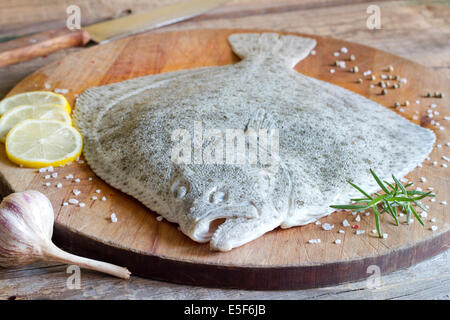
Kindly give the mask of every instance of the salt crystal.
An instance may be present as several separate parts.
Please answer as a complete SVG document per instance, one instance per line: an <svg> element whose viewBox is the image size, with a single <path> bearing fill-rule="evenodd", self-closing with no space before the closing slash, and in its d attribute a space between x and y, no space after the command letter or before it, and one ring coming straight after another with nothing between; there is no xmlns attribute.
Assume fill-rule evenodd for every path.
<svg viewBox="0 0 450 320"><path fill-rule="evenodd" d="M433 166L437 166L438 162L437 161L433 161L432 165L433 163Z"/></svg>
<svg viewBox="0 0 450 320"><path fill-rule="evenodd" d="M330 69L330 73L333 73L331 74L335 73L335 69Z"/></svg>
<svg viewBox="0 0 450 320"><path fill-rule="evenodd" d="M381 236L383 236L383 239L387 239L388 238L388 234L386 233L385 233Z"/></svg>
<svg viewBox="0 0 450 320"><path fill-rule="evenodd" d="M349 50L345 47L343 47L339 50L343 53L347 53L348 51Z"/></svg>
<svg viewBox="0 0 450 320"><path fill-rule="evenodd" d="M363 230L356 230L356 235L360 235L365 233L365 231Z"/></svg>
<svg viewBox="0 0 450 320"><path fill-rule="evenodd" d="M436 108L438 106L435 104L430 104L431 109L432 108Z"/></svg>
<svg viewBox="0 0 450 320"><path fill-rule="evenodd" d="M80 202L76 199L74 199L72 198L67 201L71 204L77 204Z"/></svg>
<svg viewBox="0 0 450 320"><path fill-rule="evenodd" d="M345 227L349 227L350 226L349 222L345 219L342 223L343 226Z"/></svg>
<svg viewBox="0 0 450 320"><path fill-rule="evenodd" d="M365 216L369 216L370 214L370 212L365 212Z"/></svg>
<svg viewBox="0 0 450 320"><path fill-rule="evenodd" d="M450 147L450 142L448 142L447 144L446 142L446 146Z"/></svg>
<svg viewBox="0 0 450 320"><path fill-rule="evenodd" d="M426 218L428 214L426 211L424 211L419 215L423 218Z"/></svg>
<svg viewBox="0 0 450 320"><path fill-rule="evenodd" d="M164 219L163 218L162 216L158 216L157 218L156 216L156 220L159 222L160 222Z"/></svg>
<svg viewBox="0 0 450 320"><path fill-rule="evenodd" d="M439 112L438 111L434 111L434 115L439 115Z"/></svg>
<svg viewBox="0 0 450 320"><path fill-rule="evenodd" d="M316 51L314 50L312 50L311 53L311 55L316 55Z"/></svg>
<svg viewBox="0 0 450 320"><path fill-rule="evenodd" d="M401 82L405 84L407 83L407 79L405 78L401 78L400 81Z"/></svg>
<svg viewBox="0 0 450 320"><path fill-rule="evenodd" d="M433 198L430 199L431 202L435 202L437 200Z"/></svg>
<svg viewBox="0 0 450 320"><path fill-rule="evenodd" d="M106 201L106 197L104 195L101 200L104 201Z"/></svg>
<svg viewBox="0 0 450 320"><path fill-rule="evenodd" d="M45 186L49 187L51 184L52 183L49 182L45 183Z"/></svg>
<svg viewBox="0 0 450 320"><path fill-rule="evenodd" d="M442 159L448 162L449 160L450 162L450 158L449 158L444 155L443 154Z"/></svg>
<svg viewBox="0 0 450 320"><path fill-rule="evenodd" d="M358 213L355 211L351 213L353 214L352 215L354 216Z"/></svg>
<svg viewBox="0 0 450 320"><path fill-rule="evenodd" d="M68 180L72 179L74 176L72 174L68 174L70 175L65 176L65 179Z"/></svg>
<svg viewBox="0 0 450 320"><path fill-rule="evenodd" d="M368 87L373 88L376 86L374 84L369 84L371 85Z"/></svg>
<svg viewBox="0 0 450 320"><path fill-rule="evenodd" d="M85 207L85 203L81 202L79 204L80 207Z"/></svg>
<svg viewBox="0 0 450 320"><path fill-rule="evenodd" d="M355 221L359 222L361 219L359 215L355 218Z"/></svg>
<svg viewBox="0 0 450 320"><path fill-rule="evenodd" d="M79 196L77 195L81 194L81 191L80 191L76 189L74 189L73 192L75 196Z"/></svg>
<svg viewBox="0 0 450 320"><path fill-rule="evenodd" d="M97 196L93 196L92 199L93 200L97 200L98 199Z"/></svg>
<svg viewBox="0 0 450 320"><path fill-rule="evenodd" d="M433 231L435 231L439 228L437 226L433 225L433 227L432 225L430 229Z"/></svg>
<svg viewBox="0 0 450 320"><path fill-rule="evenodd" d="M47 168L40 168L39 171L41 173L48 171L47 170Z"/></svg>
<svg viewBox="0 0 450 320"><path fill-rule="evenodd" d="M53 166L49 166L47 169L48 172L53 172L54 170Z"/></svg>
<svg viewBox="0 0 450 320"><path fill-rule="evenodd" d="M47 83L45 83L44 87L45 85L45 89L47 89L47 90L51 88L51 85Z"/></svg>
<svg viewBox="0 0 450 320"><path fill-rule="evenodd" d="M422 191L422 190L419 186L418 188L417 186L416 191Z"/></svg>
<svg viewBox="0 0 450 320"><path fill-rule="evenodd" d="M420 104L420 100L416 100L415 102L416 104Z"/></svg>
<svg viewBox="0 0 450 320"><path fill-rule="evenodd" d="M63 202L63 206L68 206L68 202Z"/></svg>
<svg viewBox="0 0 450 320"><path fill-rule="evenodd" d="M116 223L118 221L117 218L116 214L114 213L112 213L110 217L111 221L111 222Z"/></svg>
<svg viewBox="0 0 450 320"><path fill-rule="evenodd" d="M450 116L445 116L444 119L445 120L449 121L450 120Z"/></svg>
<svg viewBox="0 0 450 320"><path fill-rule="evenodd" d="M312 239L308 241L310 244L317 244L321 242L321 240L319 239Z"/></svg>
<svg viewBox="0 0 450 320"><path fill-rule="evenodd" d="M58 188L62 188L62 184L60 183L59 183L55 186Z"/></svg>
<svg viewBox="0 0 450 320"><path fill-rule="evenodd" d="M102 191L99 189L97 189L96 192L98 194Z"/></svg>
<svg viewBox="0 0 450 320"><path fill-rule="evenodd" d="M399 216L402 217L405 215L403 213L399 213Z"/></svg>
<svg viewBox="0 0 450 320"><path fill-rule="evenodd" d="M435 221L436 223L436 218L432 218L430 221L434 223Z"/></svg>
<svg viewBox="0 0 450 320"><path fill-rule="evenodd" d="M433 191L435 189L432 187L428 187L428 190Z"/></svg>
<svg viewBox="0 0 450 320"><path fill-rule="evenodd" d="M80 178L79 180L78 178L74 180L75 183L79 183L80 182Z"/></svg>
<svg viewBox="0 0 450 320"><path fill-rule="evenodd" d="M341 244L341 240L340 239L336 239L335 242L335 244Z"/></svg>
<svg viewBox="0 0 450 320"><path fill-rule="evenodd" d="M340 235L341 234L345 234L345 231L343 230L339 230Z"/></svg>
<svg viewBox="0 0 450 320"><path fill-rule="evenodd" d="M50 179L51 177L51 175L45 175L45 179Z"/></svg>
<svg viewBox="0 0 450 320"><path fill-rule="evenodd" d="M443 145L439 144L438 143L437 148L442 148L442 146Z"/></svg>
<svg viewBox="0 0 450 320"><path fill-rule="evenodd" d="M441 166L445 168L449 167L448 166L447 164L443 163Z"/></svg>
<svg viewBox="0 0 450 320"><path fill-rule="evenodd" d="M374 228L372 231L373 234L376 234L377 232L376 228L375 230Z"/></svg>
<svg viewBox="0 0 450 320"><path fill-rule="evenodd" d="M441 201L442 206L443 205L447 205L447 201Z"/></svg>
<svg viewBox="0 0 450 320"><path fill-rule="evenodd" d="M325 224L322 224L322 229L328 231L332 230L334 227L334 225L331 225L327 223L323 223Z"/></svg>
<svg viewBox="0 0 450 320"><path fill-rule="evenodd" d="M55 173L51 173L53 174L51 175L53 178L57 178L58 177L58 173L57 172L53 172Z"/></svg>
<svg viewBox="0 0 450 320"><path fill-rule="evenodd" d="M321 222L320 221L316 221L315 224L317 225L321 225Z"/></svg>
<svg viewBox="0 0 450 320"><path fill-rule="evenodd" d="M92 181L93 179L94 178L90 177L89 176L88 181Z"/></svg>
<svg viewBox="0 0 450 320"><path fill-rule="evenodd" d="M340 53L339 52L335 52L332 54L336 57L340 55Z"/></svg>
<svg viewBox="0 0 450 320"><path fill-rule="evenodd" d="M413 118L413 120L418 120L418 116L416 115L414 115Z"/></svg>
<svg viewBox="0 0 450 320"><path fill-rule="evenodd" d="M446 129L442 126L440 126L439 129L441 131L445 130Z"/></svg>
<svg viewBox="0 0 450 320"><path fill-rule="evenodd" d="M422 177L420 178L421 182L425 183L427 181L425 177Z"/></svg>
<svg viewBox="0 0 450 320"><path fill-rule="evenodd" d="M386 78L387 80L387 76L384 74L382 74L381 77L381 79L385 80Z"/></svg>

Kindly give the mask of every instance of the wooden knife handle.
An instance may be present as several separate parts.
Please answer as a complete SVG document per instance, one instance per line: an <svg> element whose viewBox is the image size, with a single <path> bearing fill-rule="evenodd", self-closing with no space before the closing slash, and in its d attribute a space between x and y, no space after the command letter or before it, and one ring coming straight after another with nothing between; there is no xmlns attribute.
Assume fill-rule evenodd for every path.
<svg viewBox="0 0 450 320"><path fill-rule="evenodd" d="M89 34L83 30L76 30L72 31L66 28L61 28L63 29L52 30L34 34L33 35L9 41L4 43L0 43L0 67L6 66L15 63L27 61L34 58L47 55L47 54L66 48L77 46L84 46L90 39Z"/></svg>

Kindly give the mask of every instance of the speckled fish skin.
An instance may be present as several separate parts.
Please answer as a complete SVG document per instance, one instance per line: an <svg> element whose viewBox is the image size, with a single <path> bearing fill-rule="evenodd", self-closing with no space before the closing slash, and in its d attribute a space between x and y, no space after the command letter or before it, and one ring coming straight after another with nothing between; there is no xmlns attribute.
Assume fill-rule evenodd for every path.
<svg viewBox="0 0 450 320"><path fill-rule="evenodd" d="M279 226L286 228L311 223L333 211L328 205L346 203L355 193L346 181L350 180L373 193L379 189L368 172L371 167L382 179L390 181L392 173L401 178L416 167L431 151L436 138L432 131L414 124L381 105L345 89L301 74L293 70L294 65L306 57L316 44L315 40L296 36L283 36L273 33L257 34L233 34L228 38L233 49L243 60L233 65L186 70L144 77L110 85L88 89L78 98L74 116L75 122L84 138L84 155L94 172L112 186L136 198L149 208L180 226L180 230L192 239L199 242L209 242L212 249L226 251L244 244ZM279 150L277 171L266 170L264 166L245 164L206 164L202 163L178 164L171 161L172 135L175 130L184 129L193 137L195 121L200 122L204 129L277 129L279 133Z"/></svg>

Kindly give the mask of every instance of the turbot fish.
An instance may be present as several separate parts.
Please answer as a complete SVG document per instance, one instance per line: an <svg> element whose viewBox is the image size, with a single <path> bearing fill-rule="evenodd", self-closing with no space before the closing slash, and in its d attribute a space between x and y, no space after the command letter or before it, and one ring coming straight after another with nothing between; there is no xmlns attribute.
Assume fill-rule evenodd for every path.
<svg viewBox="0 0 450 320"><path fill-rule="evenodd" d="M74 119L84 139L84 155L92 170L110 185L130 195L171 222L178 224L181 231L195 241L209 244L212 250L227 251L247 243L278 227L287 228L308 224L333 212L329 205L347 203L355 194L348 180L371 192L379 190L369 172L370 167L384 180L391 181L391 175L403 177L425 159L432 149L435 139L433 131L420 127L381 105L344 88L303 75L292 68L307 56L317 43L314 39L273 33L243 33L230 35L228 40L233 50L241 59L238 63L216 67L207 67L148 76L85 90L77 100Z"/></svg>

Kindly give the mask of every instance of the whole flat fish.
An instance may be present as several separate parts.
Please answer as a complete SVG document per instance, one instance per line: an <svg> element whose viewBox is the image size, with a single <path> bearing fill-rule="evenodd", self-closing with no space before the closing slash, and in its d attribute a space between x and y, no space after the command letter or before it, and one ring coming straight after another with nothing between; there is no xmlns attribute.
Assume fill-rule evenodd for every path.
<svg viewBox="0 0 450 320"><path fill-rule="evenodd" d="M84 138L84 155L93 171L110 185L132 196L171 222L179 224L180 230L196 242L209 242L212 249L225 251L244 244L279 226L286 228L311 223L333 211L328 205L347 203L355 193L347 181L351 181L371 192L379 190L368 171L370 167L384 180L391 181L391 174L402 177L415 168L431 152L435 139L434 133L411 122L373 101L340 87L301 74L292 69L295 64L306 57L316 44L315 39L271 33L233 34L228 38L233 50L243 60L231 65L193 69L148 76L86 90L77 100L74 119Z"/></svg>

